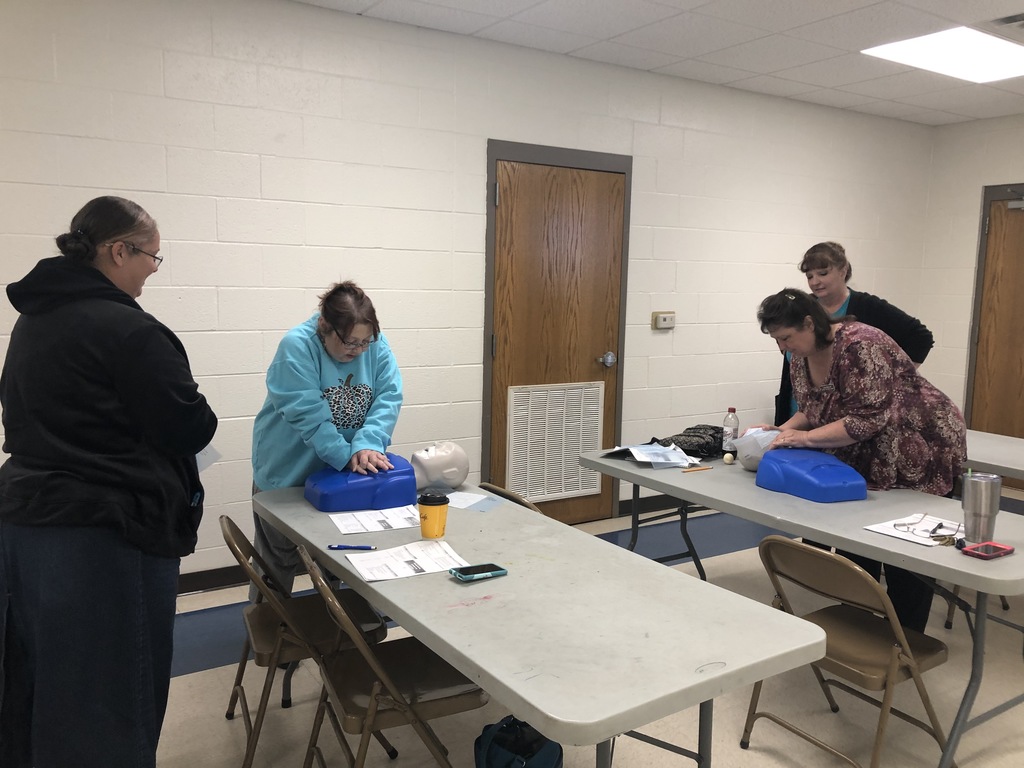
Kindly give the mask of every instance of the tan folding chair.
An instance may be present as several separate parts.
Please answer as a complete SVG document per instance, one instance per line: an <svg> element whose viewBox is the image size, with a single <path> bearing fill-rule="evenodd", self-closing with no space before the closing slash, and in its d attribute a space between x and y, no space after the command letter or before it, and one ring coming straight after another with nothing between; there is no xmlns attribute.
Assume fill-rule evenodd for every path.
<svg viewBox="0 0 1024 768"><path fill-rule="evenodd" d="M290 706L290 691L287 681L298 662L347 642L335 623L319 593L295 597L278 589L270 577L261 575L270 573L265 562L235 523L227 516L220 516L220 525L225 542L257 591L256 601L243 608L243 620L247 631L225 718L233 719L236 705L240 703L247 736L247 745L242 768L249 768L252 764L277 670L281 666L287 667L286 685L282 697L282 707ZM337 599L344 604L358 626L357 632L365 642L378 642L386 638L387 628L385 622L364 599L350 589L339 591ZM250 652L256 665L267 669L258 708L253 719L246 699L243 678ZM386 740L381 743L392 758L397 752Z"/></svg>
<svg viewBox="0 0 1024 768"><path fill-rule="evenodd" d="M488 702L489 696L471 681L414 637L406 637L371 646L364 640L347 609L330 588L320 568L301 545L299 551L316 589L323 597L336 623L348 637L354 647L319 657L323 687L303 768L310 768L314 756L321 768L327 768L317 742L325 713L330 720L350 768L363 768L371 732L410 724L440 766L451 768L446 749L428 723L432 719L480 708ZM343 732L359 735L360 741L354 755Z"/></svg>
<svg viewBox="0 0 1024 768"><path fill-rule="evenodd" d="M480 482L479 487L483 490L537 512L543 514L542 510L534 504L518 494L502 487L486 482Z"/></svg>
<svg viewBox="0 0 1024 768"><path fill-rule="evenodd" d="M947 649L944 643L927 635L902 627L884 588L862 568L843 556L777 535L770 535L760 543L759 553L776 593L773 605L795 615L786 587L795 586L821 597L838 602L807 614L802 617L820 626L827 634L826 656L811 666L832 712L839 710L830 688L837 688L880 708L870 766L877 768L880 762L881 750L890 713L918 727L934 738L942 750L945 746L945 738L921 676L925 672L947 661ZM758 718L766 718L853 766L861 766L855 760L775 714L757 709L762 686L763 680L754 686L740 746L748 749L752 727ZM928 723L893 707L894 686L908 679L913 679L928 718ZM823 671L845 679L863 691L835 679L825 679ZM883 692L880 701L862 690Z"/></svg>

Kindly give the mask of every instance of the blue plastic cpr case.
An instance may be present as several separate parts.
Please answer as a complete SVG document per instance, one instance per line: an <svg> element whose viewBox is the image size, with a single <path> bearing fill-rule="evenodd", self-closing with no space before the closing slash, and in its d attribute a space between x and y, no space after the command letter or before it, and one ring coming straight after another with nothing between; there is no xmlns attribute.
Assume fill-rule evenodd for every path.
<svg viewBox="0 0 1024 768"><path fill-rule="evenodd" d="M410 463L402 457L391 453L385 453L394 469L364 475L347 470L339 470L329 467L314 473L308 477L305 484L304 496L318 511L331 512L342 512L362 510L377 510L404 506L416 503L417 494L415 474Z"/></svg>
<svg viewBox="0 0 1024 768"><path fill-rule="evenodd" d="M830 454L810 449L795 449L781 448L767 451L761 459L756 474L756 485L769 490L786 493L817 502L833 502L866 499L867 487L865 479L854 469Z"/></svg>

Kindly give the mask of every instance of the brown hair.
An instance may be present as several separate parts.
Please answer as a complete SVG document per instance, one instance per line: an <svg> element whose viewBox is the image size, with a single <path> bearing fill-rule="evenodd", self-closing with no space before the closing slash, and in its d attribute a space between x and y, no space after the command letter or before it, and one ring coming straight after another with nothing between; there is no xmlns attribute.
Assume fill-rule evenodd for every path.
<svg viewBox="0 0 1024 768"><path fill-rule="evenodd" d="M347 338L356 324L365 324L372 327L374 341L379 337L380 329L374 306L364 291L350 280L332 285L320 298L320 311L322 319L342 338Z"/></svg>
<svg viewBox="0 0 1024 768"><path fill-rule="evenodd" d="M777 293L765 298L758 309L757 316L762 332L766 334L777 328L802 328L807 317L811 318L817 348L822 349L829 345L829 338L833 321L816 298L798 289L787 288Z"/></svg>
<svg viewBox="0 0 1024 768"><path fill-rule="evenodd" d="M844 247L837 242L825 241L814 245L806 251L798 267L804 274L815 269L824 269L831 267L844 271L844 280L848 283L852 276L852 267L847 259Z"/></svg>
<svg viewBox="0 0 1024 768"><path fill-rule="evenodd" d="M98 246L115 241L128 241L140 236L147 238L154 236L157 231L157 224L149 214L135 202L117 196L102 196L89 201L75 215L71 221L68 232L57 236L55 240L60 252L71 261L82 264L91 264L95 258Z"/></svg>

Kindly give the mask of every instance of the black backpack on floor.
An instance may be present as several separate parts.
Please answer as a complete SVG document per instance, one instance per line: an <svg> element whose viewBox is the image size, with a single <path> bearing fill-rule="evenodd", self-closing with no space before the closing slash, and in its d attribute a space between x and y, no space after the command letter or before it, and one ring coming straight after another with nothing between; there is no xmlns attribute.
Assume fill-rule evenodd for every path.
<svg viewBox="0 0 1024 768"><path fill-rule="evenodd" d="M485 726L474 744L475 764L476 768L563 768L563 751L561 745L545 737L530 725L509 715L497 723Z"/></svg>

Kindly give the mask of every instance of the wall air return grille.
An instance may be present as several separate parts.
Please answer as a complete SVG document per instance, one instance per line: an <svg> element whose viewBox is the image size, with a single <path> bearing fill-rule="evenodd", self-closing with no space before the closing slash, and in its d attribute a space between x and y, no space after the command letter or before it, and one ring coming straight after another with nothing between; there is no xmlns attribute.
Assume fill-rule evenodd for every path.
<svg viewBox="0 0 1024 768"><path fill-rule="evenodd" d="M508 488L534 502L598 494L601 488L600 473L580 468L578 458L582 452L600 449L603 414L604 382L599 381L563 384L518 386L508 388L508 434L506 484Z"/></svg>

